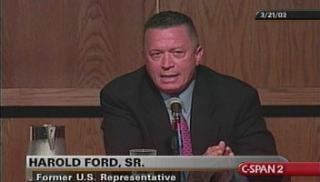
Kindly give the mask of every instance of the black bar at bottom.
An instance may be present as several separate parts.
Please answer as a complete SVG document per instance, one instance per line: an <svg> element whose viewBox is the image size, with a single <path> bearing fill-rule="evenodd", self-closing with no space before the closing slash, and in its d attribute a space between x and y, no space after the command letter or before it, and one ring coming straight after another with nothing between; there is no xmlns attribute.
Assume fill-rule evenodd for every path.
<svg viewBox="0 0 320 182"><path fill-rule="evenodd" d="M316 105L314 106L263 106L263 108L262 113L264 117L320 117L320 105Z"/></svg>
<svg viewBox="0 0 320 182"><path fill-rule="evenodd" d="M59 118L66 117L70 118L73 117L103 117L102 111L100 107L93 106L81 107L69 107L63 106L65 107L51 106L35 106L19 107L7 106L5 107L1 107L1 118L15 118L34 117L38 118L43 117L53 118L55 117ZM320 117L320 105L310 106L262 106L262 113L264 117Z"/></svg>
<svg viewBox="0 0 320 182"><path fill-rule="evenodd" d="M29 106L23 107L9 106L7 107L1 107L1 118L7 118L16 117L20 118L27 117L47 117L51 118L56 117L60 118L61 117L69 117L67 118L76 117L102 117L102 112L100 107L90 106L83 107L65 106L61 107L57 106Z"/></svg>

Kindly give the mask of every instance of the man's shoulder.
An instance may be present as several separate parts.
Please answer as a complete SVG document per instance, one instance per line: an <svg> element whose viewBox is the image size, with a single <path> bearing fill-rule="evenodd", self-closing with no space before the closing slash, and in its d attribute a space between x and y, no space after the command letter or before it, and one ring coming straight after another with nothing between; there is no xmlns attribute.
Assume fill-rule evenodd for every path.
<svg viewBox="0 0 320 182"><path fill-rule="evenodd" d="M241 80L232 76L227 75L219 73L206 66L199 66L198 69L198 76L202 83L206 84L206 87L213 90L221 92L225 94L232 93L236 92L242 94L240 93L256 92L256 89L248 83Z"/></svg>
<svg viewBox="0 0 320 182"><path fill-rule="evenodd" d="M122 84L125 83L126 85L128 81L130 83L139 81L143 78L145 78L146 70L144 66L141 67L133 71L122 75L117 77L114 79L108 84L107 85L118 84Z"/></svg>
<svg viewBox="0 0 320 182"><path fill-rule="evenodd" d="M122 94L126 94L131 93L136 91L134 90L138 90L139 86L146 78L146 72L145 67L140 67L138 69L120 76L118 77L117 77L105 85L102 89L100 94L109 93Z"/></svg>

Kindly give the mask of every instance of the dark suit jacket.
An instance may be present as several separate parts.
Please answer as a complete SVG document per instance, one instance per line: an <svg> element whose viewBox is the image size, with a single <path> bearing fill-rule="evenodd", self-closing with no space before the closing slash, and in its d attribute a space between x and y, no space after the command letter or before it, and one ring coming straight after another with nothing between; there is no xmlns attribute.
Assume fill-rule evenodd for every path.
<svg viewBox="0 0 320 182"><path fill-rule="evenodd" d="M220 140L224 140L232 149L235 155L275 155L276 151L273 137L266 128L265 123L261 115L261 108L258 95L256 90L247 84L234 78L222 75L215 72L204 66L197 66L195 86L193 94L191 116L191 128L192 146L194 155L202 155L210 145L217 145ZM128 155L129 149L138 148L152 148L156 149L159 155L168 155L172 154L170 145L170 141L174 133L171 128L169 118L166 107L160 94L146 72L144 66L136 71L120 77L114 80L104 87L100 93L101 101L104 117L102 128L104 132L105 146L108 154L119 155Z"/></svg>

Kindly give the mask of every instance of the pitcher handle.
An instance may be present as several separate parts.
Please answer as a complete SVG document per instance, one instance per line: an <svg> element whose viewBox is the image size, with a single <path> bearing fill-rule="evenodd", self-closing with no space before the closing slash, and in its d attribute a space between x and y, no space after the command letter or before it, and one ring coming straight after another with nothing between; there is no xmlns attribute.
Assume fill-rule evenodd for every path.
<svg viewBox="0 0 320 182"><path fill-rule="evenodd" d="M49 143L50 150L54 150L55 142L55 135L56 127L54 126L47 126L48 139L48 143Z"/></svg>

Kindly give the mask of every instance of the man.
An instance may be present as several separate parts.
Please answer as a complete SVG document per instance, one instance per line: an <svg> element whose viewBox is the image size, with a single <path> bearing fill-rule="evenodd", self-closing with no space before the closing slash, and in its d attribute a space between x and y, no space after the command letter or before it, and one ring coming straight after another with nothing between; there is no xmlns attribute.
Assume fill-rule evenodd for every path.
<svg viewBox="0 0 320 182"><path fill-rule="evenodd" d="M146 65L135 71L115 79L103 88L100 95L104 116L102 127L104 134L105 146L107 154L122 155L128 155L128 150L136 148L151 148L156 149L159 155L172 155L173 153L170 143L175 131L172 127L172 117L167 104L171 97L180 97L182 104L182 116L186 120L191 137L192 155L276 155L274 139L266 127L260 111L260 103L256 90L247 84L234 78L216 73L207 67L200 65L204 51L198 40L198 35L191 19L187 16L178 12L166 11L155 15L148 20L144 28L144 48L143 53L146 61Z"/></svg>

